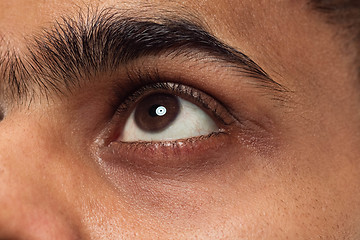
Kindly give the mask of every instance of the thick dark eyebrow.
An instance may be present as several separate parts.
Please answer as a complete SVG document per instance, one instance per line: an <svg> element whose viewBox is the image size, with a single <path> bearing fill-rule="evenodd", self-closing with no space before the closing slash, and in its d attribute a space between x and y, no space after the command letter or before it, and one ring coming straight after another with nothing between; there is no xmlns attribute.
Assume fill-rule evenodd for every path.
<svg viewBox="0 0 360 240"><path fill-rule="evenodd" d="M56 23L52 29L44 31L33 39L28 47L28 51L23 57L7 52L0 61L0 73L9 88L4 88L15 99L26 99L33 93L50 95L54 91L58 93L69 91L73 88L80 85L81 81L99 73L114 71L119 67L141 57L152 55L156 56L169 51L183 53L197 51L235 66L237 71L246 76L255 79L258 86L273 90L277 92L283 92L284 88L278 83L271 79L269 75L258 65L243 53L223 43L208 32L200 25L188 20L177 17L159 17L155 18L133 17L126 17L111 10L104 10L95 14L79 15L74 19L65 17Z"/></svg>

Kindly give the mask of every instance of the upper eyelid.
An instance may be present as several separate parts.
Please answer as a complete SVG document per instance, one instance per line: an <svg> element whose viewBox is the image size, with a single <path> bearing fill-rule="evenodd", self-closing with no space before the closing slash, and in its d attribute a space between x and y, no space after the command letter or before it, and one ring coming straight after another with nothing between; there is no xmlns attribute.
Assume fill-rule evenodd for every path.
<svg viewBox="0 0 360 240"><path fill-rule="evenodd" d="M150 79L147 83L143 82L144 86L141 87L131 94L124 100L119 100L122 102L117 108L117 113L128 112L129 103L134 103L145 97L147 94L157 90L160 91L169 91L170 94L174 94L189 101L194 102L201 107L207 112L212 112L212 116L216 118L217 122L221 121L221 124L228 125L232 124L235 121L240 121L238 119L225 109L222 102L206 93L200 90L190 86L185 85L181 83L169 82L161 81L163 82L156 82Z"/></svg>
<svg viewBox="0 0 360 240"><path fill-rule="evenodd" d="M158 18L156 22L151 19L124 18L115 14L111 11L101 11L92 15L84 16L76 21L64 18L63 23L55 25L54 29L46 31L43 35L35 39L35 45L29 49L29 54L21 58L17 55L9 55L5 62L0 68L4 76L8 77L7 82L17 86L21 86L22 90L12 91L19 94L15 99L19 99L27 94L33 85L38 85L45 93L50 94L49 90L58 91L64 91L79 86L78 82L87 78L86 74L92 74L97 71L112 71L130 60L143 56L162 53L166 50L191 53L194 49L220 60L230 63L241 72L257 80L261 83L280 91L284 89L281 85L272 80L265 71L246 55L224 44L201 27L187 20L179 20L179 17L169 18ZM13 73L8 71L8 69L14 69ZM7 69L3 66L13 66ZM25 85L24 78L28 78ZM94 32L98 35L90 35ZM135 41L138 45L134 46Z"/></svg>

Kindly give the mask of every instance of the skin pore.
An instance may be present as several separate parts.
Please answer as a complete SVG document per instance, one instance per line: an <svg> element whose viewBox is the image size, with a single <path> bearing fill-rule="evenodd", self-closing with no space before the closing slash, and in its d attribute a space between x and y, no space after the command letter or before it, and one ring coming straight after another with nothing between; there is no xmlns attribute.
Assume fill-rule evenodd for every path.
<svg viewBox="0 0 360 240"><path fill-rule="evenodd" d="M304 1L281 0L273 4L268 1L235 0L179 1L60 1L15 0L0 2L0 111L0 196L0 239L360 239L360 146L359 80L354 45L347 41L339 27L328 23ZM195 104L217 124L220 133L186 139L125 143L119 140L127 120L143 97L160 92L175 95ZM117 39L127 36L129 40L117 45L113 38L107 46L100 30ZM119 50L123 45L140 51L126 59ZM58 44L63 37L68 44L51 45L51 39ZM87 27L83 38L79 38L81 26ZM99 25L107 26L90 34L90 30ZM73 41L66 41L70 33L75 33ZM108 18L108 22L91 20ZM182 87L172 88L174 82ZM87 56L85 49L93 49ZM116 35L122 26L122 34Z"/></svg>

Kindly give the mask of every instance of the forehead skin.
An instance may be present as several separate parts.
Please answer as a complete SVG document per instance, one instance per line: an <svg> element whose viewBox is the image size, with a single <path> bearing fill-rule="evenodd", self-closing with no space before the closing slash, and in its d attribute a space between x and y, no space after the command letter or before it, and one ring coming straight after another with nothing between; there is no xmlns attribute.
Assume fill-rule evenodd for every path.
<svg viewBox="0 0 360 240"><path fill-rule="evenodd" d="M214 35L225 43L247 54L275 80L291 91L286 110L273 109L279 129L281 149L258 167L239 172L227 169L193 182L191 186L173 181L155 185L156 180L150 179L144 186L150 186L155 193L154 199L127 198L127 189L122 192L106 182L84 151L73 142L66 142L69 136L77 139L74 134L77 130L67 132L68 117L58 112L65 101L45 109L41 102L33 105L27 109L13 109L0 124L0 203L6 211L0 212L0 237L17 234L25 239L68 239L273 239L360 239L360 167L359 128L360 122L359 89L352 47L343 40L335 27L326 24L318 14L311 11L305 1L253 1L249 0L159 1L65 1L12 0L0 2L0 35L3 40L0 50L12 48L20 55L25 52L26 39L53 25L62 16L76 15L79 9L115 7L121 11L126 8L134 14L144 15L139 9L147 9L146 14L155 15L159 12L169 11L181 15L193 15ZM136 182L130 182L132 189L144 191ZM228 178L221 178L225 171ZM155 208L158 203L162 209Z"/></svg>

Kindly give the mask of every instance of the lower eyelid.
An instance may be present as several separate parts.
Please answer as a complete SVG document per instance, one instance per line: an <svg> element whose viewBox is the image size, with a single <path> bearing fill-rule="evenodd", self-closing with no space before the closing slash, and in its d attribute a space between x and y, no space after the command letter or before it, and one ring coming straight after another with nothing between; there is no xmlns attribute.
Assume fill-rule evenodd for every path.
<svg viewBox="0 0 360 240"><path fill-rule="evenodd" d="M132 170L140 171L144 173L152 173L156 172L161 173L171 173L179 171L180 169L184 171L189 170L193 171L196 169L200 170L211 166L220 164L219 159L228 152L228 148L233 146L233 139L225 131L204 136L167 142L134 142L130 143L122 142L112 142L99 153L101 159L106 160L107 164L114 166L124 168L128 167Z"/></svg>
<svg viewBox="0 0 360 240"><path fill-rule="evenodd" d="M183 177L196 174L207 174L234 162L232 161L243 161L245 165L249 163L251 156L257 155L266 157L270 157L274 154L273 139L266 131L263 131L249 122L248 126L231 126L227 129L223 129L218 133L214 133L207 136L196 137L189 139L185 139L169 142L132 142L128 143L124 142L113 141L101 146L97 146L95 156L107 175L111 178L117 181L122 181L118 177L122 176L122 172L126 172L130 174L138 174L155 178L177 178L184 181Z"/></svg>

